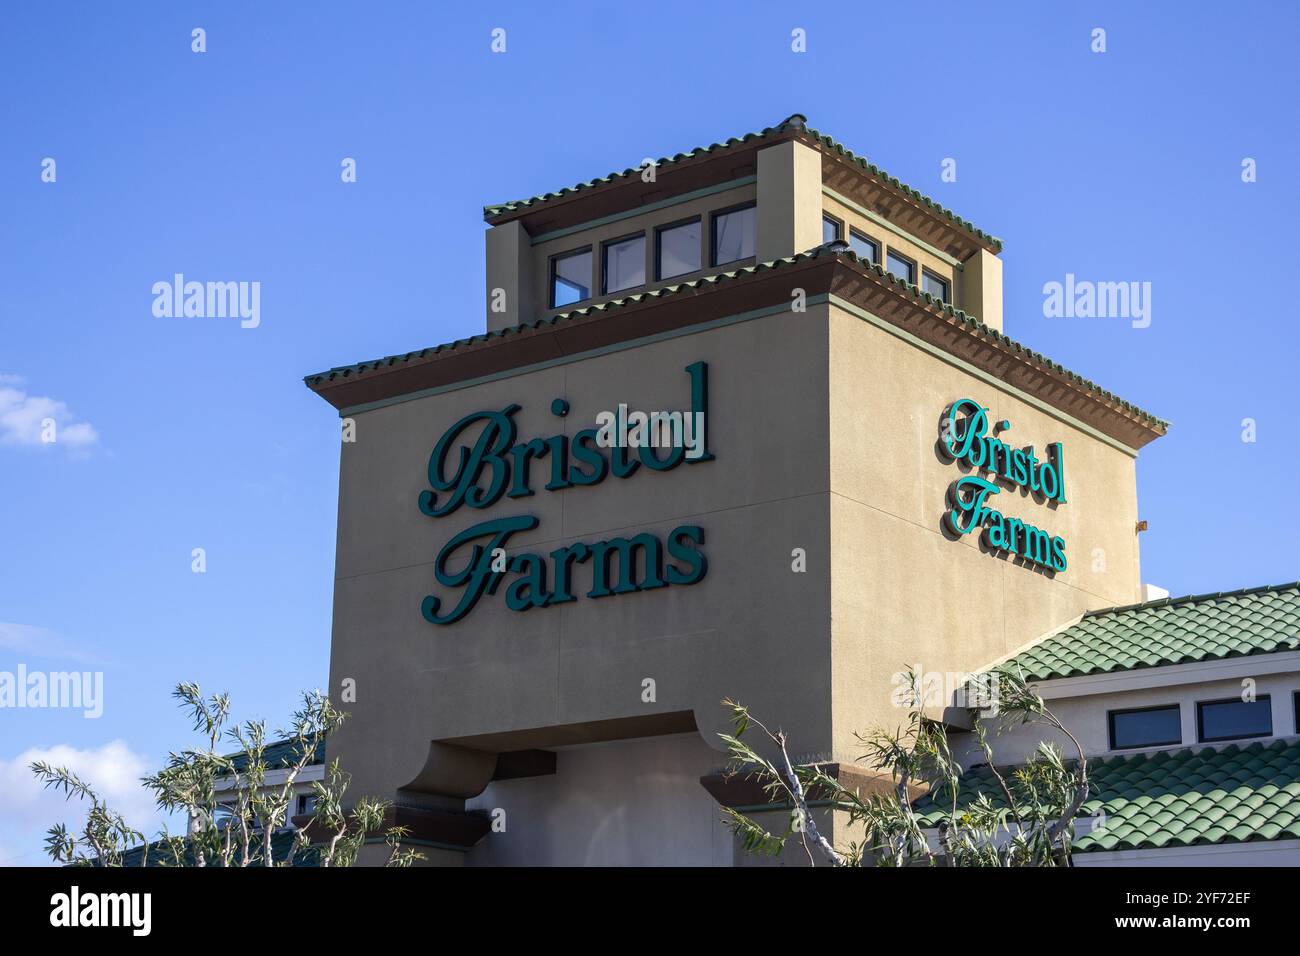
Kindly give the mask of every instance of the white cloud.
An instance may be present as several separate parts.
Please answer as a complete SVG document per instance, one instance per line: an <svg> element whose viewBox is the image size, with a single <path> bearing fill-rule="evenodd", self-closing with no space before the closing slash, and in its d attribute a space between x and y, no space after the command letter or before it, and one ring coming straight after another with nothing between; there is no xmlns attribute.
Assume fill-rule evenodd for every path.
<svg viewBox="0 0 1300 956"><path fill-rule="evenodd" d="M50 862L43 849L45 830L61 821L74 833L80 831L89 804L76 799L66 800L62 792L45 788L30 770L32 761L42 760L54 766L67 767L98 792L112 810L122 813L129 825L154 838L162 822L152 795L141 785L140 778L154 769L144 757L135 753L121 740L115 740L98 748L80 749L67 745L29 749L10 760L0 759L0 835L0 866L31 866Z"/></svg>
<svg viewBox="0 0 1300 956"><path fill-rule="evenodd" d="M0 444L25 446L60 445L73 450L84 451L98 443L99 437L92 425L77 418L64 402L44 396L31 395L24 388L24 380L18 376L0 373ZM49 420L54 422L54 442L45 440Z"/></svg>

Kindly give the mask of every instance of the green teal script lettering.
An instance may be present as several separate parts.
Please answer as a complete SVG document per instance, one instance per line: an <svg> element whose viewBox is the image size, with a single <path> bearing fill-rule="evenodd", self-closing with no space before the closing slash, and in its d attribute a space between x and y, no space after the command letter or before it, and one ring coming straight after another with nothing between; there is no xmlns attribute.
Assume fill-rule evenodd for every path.
<svg viewBox="0 0 1300 956"><path fill-rule="evenodd" d="M953 481L948 493L948 509L942 520L947 530L957 537L979 531L984 544L988 549L1016 555L1053 573L1066 570L1065 540L1017 518L1006 516L991 506L990 499L1001 492L1003 485L1025 489L1038 502L1052 506L1065 504L1064 448L1060 442L1047 446L1046 457L1040 460L1033 445L1015 448L1001 437L1013 428L1008 419L991 426L988 409L972 399L964 398L952 403L941 418L939 448L946 458L975 472Z"/></svg>
<svg viewBox="0 0 1300 956"><path fill-rule="evenodd" d="M707 573L704 529L694 524L675 527L663 538L648 532L589 542L576 542L543 555L519 551L505 558L513 536L539 528L540 518L523 514L486 519L462 530L444 544L434 562L434 578L441 589L460 592L454 605L433 593L422 598L421 615L432 625L450 625L465 618L485 595L493 596L508 579L503 598L509 610L523 612L578 600L579 595L592 599L699 583ZM661 457L652 444L603 446L599 429L590 428L517 442L519 404L470 413L451 425L436 442L427 461L428 489L419 493L417 504L421 514L440 520L464 507L483 511L506 499L534 496L536 484L549 493L574 493L574 489L601 483L609 477L628 479L644 465L647 474L665 474L681 466L716 460L708 445L708 365L700 360L687 366L689 404L693 441L690 453L679 443ZM550 414L562 419L572 412L568 401L559 396L550 402ZM584 569L592 584L583 591L574 581L579 568Z"/></svg>

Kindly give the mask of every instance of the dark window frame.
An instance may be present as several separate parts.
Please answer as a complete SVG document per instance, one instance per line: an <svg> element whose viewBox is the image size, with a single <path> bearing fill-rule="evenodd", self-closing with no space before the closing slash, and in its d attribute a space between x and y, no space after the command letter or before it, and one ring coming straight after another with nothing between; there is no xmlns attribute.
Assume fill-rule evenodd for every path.
<svg viewBox="0 0 1300 956"><path fill-rule="evenodd" d="M1258 739L1274 736L1274 731L1271 704L1271 694L1258 695L1253 701L1248 702L1243 700L1240 696L1196 702L1197 736L1199 743L1211 743L1250 739ZM1225 736L1207 737L1204 731L1204 707L1208 705L1229 704L1239 704L1254 703L1267 703L1269 719L1267 731L1263 733Z"/></svg>
<svg viewBox="0 0 1300 956"><path fill-rule="evenodd" d="M845 222L828 213L823 212L822 218L823 226L823 245L829 242L843 240L845 233ZM827 223L835 225L835 236L831 239L826 239L824 228Z"/></svg>
<svg viewBox="0 0 1300 956"><path fill-rule="evenodd" d="M909 257L902 254L891 248L886 248L885 255L884 268L887 273L896 278L905 279L910 284L915 285L917 274L918 263ZM891 257L903 261L909 265L910 278L902 276L896 275L890 267L889 260Z"/></svg>
<svg viewBox="0 0 1300 956"><path fill-rule="evenodd" d="M849 240L850 249L852 249L853 238L856 236L859 240L872 246L875 251L871 260L872 264L880 265L882 243L878 240L874 239L862 231L852 227L849 228ZM861 254L858 259L862 259Z"/></svg>
<svg viewBox="0 0 1300 956"><path fill-rule="evenodd" d="M1300 736L1300 690L1293 691L1293 729L1296 734Z"/></svg>
<svg viewBox="0 0 1300 956"><path fill-rule="evenodd" d="M643 241L642 250L643 272L644 267L646 231L643 229L617 238L607 240L600 242L600 272L601 282L600 287L602 296L620 293L627 293L639 288L643 288L649 284L644 275L641 283L614 290L609 289L607 253L610 246L618 245L639 238Z"/></svg>
<svg viewBox="0 0 1300 956"><path fill-rule="evenodd" d="M757 256L749 256L723 262L718 261L717 238L717 224L720 217L733 213L740 212L751 208L755 210L755 248L757 248L757 201L751 200L736 205L712 211L710 215L709 242L709 260L711 268L742 262Z"/></svg>
<svg viewBox="0 0 1300 956"><path fill-rule="evenodd" d="M942 284L944 290L944 294L940 300L946 304L951 304L952 288L952 282L951 280L928 268L923 266L921 269L922 277L922 291L929 291L924 289L924 281L927 277Z"/></svg>
<svg viewBox="0 0 1300 956"><path fill-rule="evenodd" d="M684 277L703 270L704 254L702 243L706 238L702 213L696 215L654 227L654 274L656 283ZM697 249L698 264L695 269L668 276L663 275L662 258L662 246L661 239L662 233L689 225L697 222L700 227L700 238L701 248Z"/></svg>
<svg viewBox="0 0 1300 956"><path fill-rule="evenodd" d="M594 256L594 249L592 245L587 245L550 256L549 261L548 304L550 309L567 308L594 297L590 274L588 278L588 295L563 306L556 305L556 265L561 260L584 254Z"/></svg>
<svg viewBox="0 0 1300 956"><path fill-rule="evenodd" d="M1110 750L1114 751L1142 749L1154 747L1182 745L1181 705L1176 702L1171 704L1154 705L1145 707L1116 709L1107 711L1107 720ZM1165 741L1126 745L1121 747L1117 744L1115 730L1115 716L1170 710L1177 712L1179 728L1177 739Z"/></svg>

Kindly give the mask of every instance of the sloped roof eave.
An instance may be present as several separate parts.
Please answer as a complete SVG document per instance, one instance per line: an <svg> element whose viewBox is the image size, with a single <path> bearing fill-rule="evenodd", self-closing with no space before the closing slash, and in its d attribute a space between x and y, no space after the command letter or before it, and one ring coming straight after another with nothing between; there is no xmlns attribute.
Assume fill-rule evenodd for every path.
<svg viewBox="0 0 1300 956"><path fill-rule="evenodd" d="M1300 650L1300 581L1207 594L1182 596L1086 612L1076 623L1049 634L988 670L1019 672L1027 681L1038 682L1126 672Z"/></svg>
<svg viewBox="0 0 1300 956"><path fill-rule="evenodd" d="M764 140L776 141L783 137L800 136L818 148L842 159L948 225L967 234L973 239L996 253L1002 250L1003 242L914 188L907 185L828 135L806 125L806 118L800 114L793 114L776 126L693 149L654 161L655 170L671 169L688 162ZM569 200L597 189L637 181L643 171L642 166L612 172L604 176L531 197L483 206L484 221L493 225L557 202Z"/></svg>
<svg viewBox="0 0 1300 956"><path fill-rule="evenodd" d="M620 309L725 285L750 281L772 270L808 264L823 257L834 257L853 264L878 283L892 288L946 319L948 323L980 337L1023 362L1056 376L1102 405L1158 435L1164 434L1170 424L990 327L978 319L887 273L883 268L860 258L841 243L831 243L785 259L767 262L562 313L424 349L340 367L303 377L306 386L319 393L347 380L433 359L445 353L472 346L476 347L553 326L606 314Z"/></svg>

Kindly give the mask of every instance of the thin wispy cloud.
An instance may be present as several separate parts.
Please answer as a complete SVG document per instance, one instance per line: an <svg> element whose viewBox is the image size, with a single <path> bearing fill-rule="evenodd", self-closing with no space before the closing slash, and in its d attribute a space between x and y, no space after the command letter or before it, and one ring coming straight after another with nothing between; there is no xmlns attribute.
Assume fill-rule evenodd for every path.
<svg viewBox="0 0 1300 956"><path fill-rule="evenodd" d="M98 663L95 655L51 630L37 626L0 621L0 650L19 655L23 658L45 658L69 660L87 664Z"/></svg>
<svg viewBox="0 0 1300 956"><path fill-rule="evenodd" d="M49 397L30 394L26 389L24 380L19 376L0 373L0 445L11 446L63 447L70 450L85 452L99 443L99 436L93 426L72 413L66 403Z"/></svg>

